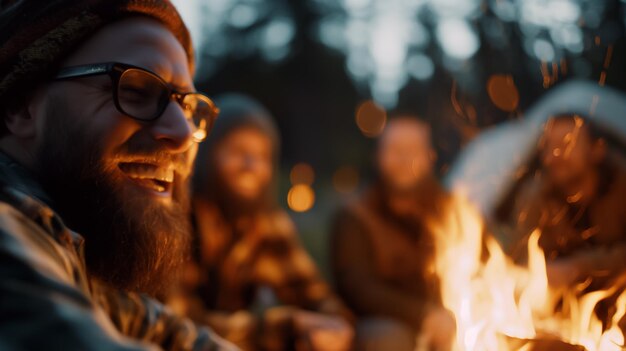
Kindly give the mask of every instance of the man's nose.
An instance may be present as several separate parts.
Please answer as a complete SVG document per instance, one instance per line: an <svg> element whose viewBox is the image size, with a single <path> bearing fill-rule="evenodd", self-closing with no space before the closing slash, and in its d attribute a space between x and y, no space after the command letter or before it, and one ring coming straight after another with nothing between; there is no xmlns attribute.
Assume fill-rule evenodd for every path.
<svg viewBox="0 0 626 351"><path fill-rule="evenodd" d="M193 144L193 127L186 117L182 107L177 103L172 100L168 105L163 113L158 119L154 121L151 127L151 133L154 139L163 144L172 152L185 152Z"/></svg>

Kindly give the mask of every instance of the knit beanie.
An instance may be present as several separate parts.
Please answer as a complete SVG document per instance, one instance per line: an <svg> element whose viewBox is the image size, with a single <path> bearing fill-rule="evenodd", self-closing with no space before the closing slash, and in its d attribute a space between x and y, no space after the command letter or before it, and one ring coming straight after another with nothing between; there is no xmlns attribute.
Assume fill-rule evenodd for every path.
<svg viewBox="0 0 626 351"><path fill-rule="evenodd" d="M143 16L157 20L170 30L182 45L187 54L190 67L193 71L193 49L189 33L175 7L167 0L0 0L0 108L27 97L30 90L49 79L59 67L62 61L103 26L128 17Z"/></svg>

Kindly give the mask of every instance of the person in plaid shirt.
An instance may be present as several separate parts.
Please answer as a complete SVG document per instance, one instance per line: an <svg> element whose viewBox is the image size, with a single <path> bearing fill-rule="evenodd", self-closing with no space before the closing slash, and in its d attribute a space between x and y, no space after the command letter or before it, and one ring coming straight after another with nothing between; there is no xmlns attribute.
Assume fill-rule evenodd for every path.
<svg viewBox="0 0 626 351"><path fill-rule="evenodd" d="M278 133L267 110L250 98L241 95L231 94L216 99L221 111L212 134L199 151L194 182L194 215L198 244L197 264L191 270L188 284L194 292L200 307L189 309L194 318L211 326L221 335L246 350L349 350L352 337L351 314L323 280L314 263L298 241L295 227L286 212L277 206L274 191L275 168L278 155Z"/></svg>

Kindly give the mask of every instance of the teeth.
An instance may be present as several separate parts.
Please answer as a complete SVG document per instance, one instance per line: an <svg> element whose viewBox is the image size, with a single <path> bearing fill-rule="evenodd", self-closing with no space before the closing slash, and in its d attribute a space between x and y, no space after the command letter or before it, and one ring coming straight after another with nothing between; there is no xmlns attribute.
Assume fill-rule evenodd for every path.
<svg viewBox="0 0 626 351"><path fill-rule="evenodd" d="M172 167L161 167L154 165L150 164L138 163L119 163L119 168L131 178L136 179L140 179L155 180L169 183L173 182L174 178L174 171Z"/></svg>
<svg viewBox="0 0 626 351"><path fill-rule="evenodd" d="M157 183L156 181L152 180L144 179L132 178L135 182L139 183L141 186L155 190L155 191L163 193L167 190L165 186Z"/></svg>

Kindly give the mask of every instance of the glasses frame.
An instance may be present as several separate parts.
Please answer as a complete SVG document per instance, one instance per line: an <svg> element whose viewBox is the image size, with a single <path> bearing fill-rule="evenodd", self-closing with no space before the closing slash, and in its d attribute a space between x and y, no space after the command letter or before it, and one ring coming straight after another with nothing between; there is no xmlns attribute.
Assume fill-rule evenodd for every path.
<svg viewBox="0 0 626 351"><path fill-rule="evenodd" d="M202 93L198 92L189 92L183 93L175 90L165 80L155 73L144 68L128 64L117 62L107 62L103 63L91 64L72 66L61 68L55 77L54 81L72 80L72 79L102 75L107 75L111 78L113 87L112 89L114 105L118 111L135 120L146 122L152 122L160 118L171 101L176 101L182 108L183 106L185 97L189 95L195 95L202 100L210 107L211 113L206 123L205 132L205 137L197 141L202 141L211 130L220 111L209 97ZM119 102L118 93L120 80L124 73L131 69L138 70L150 75L162 83L167 89L167 93L169 97L169 101L159 108L151 118L139 118L126 112ZM200 128L194 124L197 130Z"/></svg>

